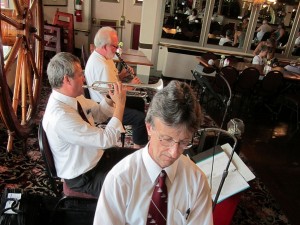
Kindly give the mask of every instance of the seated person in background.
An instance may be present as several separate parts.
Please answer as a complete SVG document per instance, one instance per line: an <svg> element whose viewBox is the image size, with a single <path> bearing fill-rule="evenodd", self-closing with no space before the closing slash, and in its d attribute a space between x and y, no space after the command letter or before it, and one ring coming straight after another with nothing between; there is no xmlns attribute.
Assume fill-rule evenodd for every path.
<svg viewBox="0 0 300 225"><path fill-rule="evenodd" d="M283 23L282 23L280 24L279 24L277 29L273 32L272 36L275 40L277 44L278 45L281 39L285 34L286 32L285 27Z"/></svg>
<svg viewBox="0 0 300 225"><path fill-rule="evenodd" d="M255 55L252 61L252 64L260 65L264 65L266 64L268 51L268 49L269 51L268 46L264 45L262 45L260 49L260 51L258 55Z"/></svg>
<svg viewBox="0 0 300 225"><path fill-rule="evenodd" d="M118 48L118 38L116 30L110 27L102 27L97 32L94 39L95 49L89 58L86 65L85 70L86 81L88 85L92 85L96 81L111 82L115 82L125 80L129 74L124 68L120 73L119 73L114 63L113 58ZM148 138L147 131L145 125L145 112L144 105L145 103L143 99L138 97L127 97L125 110L123 120L124 125L132 125L134 148L139 148L144 146L148 142ZM97 91L90 89L90 94L91 98L95 101L100 102L105 96ZM136 75L129 83L136 84L140 83L139 79ZM129 68L132 74L133 74L133 69Z"/></svg>
<svg viewBox="0 0 300 225"><path fill-rule="evenodd" d="M254 56L259 54L260 50L263 45L265 45L269 47L269 50L267 56L267 60L272 60L275 56L276 47L276 43L275 39L271 38L270 38L268 39L266 40L268 41L263 41L259 42L259 43L253 52L253 54Z"/></svg>
<svg viewBox="0 0 300 225"><path fill-rule="evenodd" d="M295 39L295 43L294 48L292 54L295 55L299 56L300 54L300 28L298 31L297 38Z"/></svg>
<svg viewBox="0 0 300 225"><path fill-rule="evenodd" d="M188 16L192 14L192 11L190 6L187 6L185 11L184 14Z"/></svg>
<svg viewBox="0 0 300 225"><path fill-rule="evenodd" d="M231 30L229 29L227 30L226 31L226 37L222 37L219 42L219 45L223 45L228 42L232 44L233 34Z"/></svg>
<svg viewBox="0 0 300 225"><path fill-rule="evenodd" d="M262 25L256 30L257 34L256 36L258 41L261 41L263 37L266 32L272 32L273 30L273 28L269 25L267 20L263 20Z"/></svg>
<svg viewBox="0 0 300 225"><path fill-rule="evenodd" d="M113 150L104 150L112 147L116 145L121 133L124 131L121 121L123 116L126 98L126 91L120 83L114 84L115 92L109 92L110 99L103 99L99 104L89 99L84 98L83 93L84 76L79 58L69 53L60 52L51 59L47 68L47 73L52 92L49 98L43 118L42 125L46 133L53 156L58 177L63 178L67 185L72 189L76 191L90 194L98 198L105 177L108 171L122 158L133 152L133 149L126 149L117 148ZM105 122L109 117L112 117L105 129L95 127L94 122Z"/></svg>
<svg viewBox="0 0 300 225"><path fill-rule="evenodd" d="M198 130L202 119L202 115L199 103L193 91L187 83L172 80L165 88L156 93L150 105L146 118L147 130L150 137L149 145L125 158L112 169L107 176L98 200L94 220L94 225L107 224L126 224L130 225L145 224L170 224L213 225L212 212L212 201L210 189L205 175L195 163L182 154L189 144L194 132ZM153 212L154 203L158 203L153 198L156 185L163 190L160 198L166 198L162 204L166 204L157 211ZM165 177L165 183L161 177Z"/></svg>
<svg viewBox="0 0 300 225"><path fill-rule="evenodd" d="M243 31L242 26L241 24L238 24L235 29L234 38L234 40L232 46L236 47L237 46L239 48L243 48L245 36L245 32Z"/></svg>
<svg viewBox="0 0 300 225"><path fill-rule="evenodd" d="M191 16L190 14L187 18L190 24L191 23L195 23L195 21L198 17L198 13L197 9L193 8L192 11Z"/></svg>
<svg viewBox="0 0 300 225"><path fill-rule="evenodd" d="M242 19L242 26L241 24L242 28L242 31L246 32L248 27L249 20L248 16L244 16Z"/></svg>

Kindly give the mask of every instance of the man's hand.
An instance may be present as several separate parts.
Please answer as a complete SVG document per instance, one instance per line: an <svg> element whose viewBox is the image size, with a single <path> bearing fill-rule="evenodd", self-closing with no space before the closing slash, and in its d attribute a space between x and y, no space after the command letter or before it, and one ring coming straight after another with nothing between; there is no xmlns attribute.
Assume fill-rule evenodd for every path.
<svg viewBox="0 0 300 225"><path fill-rule="evenodd" d="M129 73L124 67L122 70L119 74L119 76L121 80L128 76L132 75L136 74L135 73L132 67L128 66Z"/></svg>
<svg viewBox="0 0 300 225"><path fill-rule="evenodd" d="M126 89L122 84L121 82L118 82L113 84L113 90L109 90L109 93L108 93L111 99L115 104L117 106L125 107L126 97Z"/></svg>

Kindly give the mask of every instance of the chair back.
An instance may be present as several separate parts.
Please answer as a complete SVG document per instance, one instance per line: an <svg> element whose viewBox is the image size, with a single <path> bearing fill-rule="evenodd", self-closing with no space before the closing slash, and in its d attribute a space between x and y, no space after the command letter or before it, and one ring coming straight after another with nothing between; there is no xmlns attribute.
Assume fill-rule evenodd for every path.
<svg viewBox="0 0 300 225"><path fill-rule="evenodd" d="M39 125L38 132L39 147L42 154L42 156L46 164L46 169L49 175L53 178L58 178L55 166L53 157L52 152L50 148L48 140L45 132L42 125L42 120L41 120Z"/></svg>
<svg viewBox="0 0 300 225"><path fill-rule="evenodd" d="M234 67L230 66L226 66L221 69L219 74L216 75L215 80L213 87L215 91L223 96L225 96L230 97L231 93L232 90L234 85L237 80L238 76L238 72ZM225 78L228 84L224 81L224 77ZM229 88L228 86L229 84ZM229 89L230 87L230 91Z"/></svg>
<svg viewBox="0 0 300 225"><path fill-rule="evenodd" d="M50 148L48 140L45 132L42 125L42 119L39 124L38 133L38 139L40 151L41 153L46 166L46 171L50 179L50 184L53 191L57 194L59 194L58 186L56 183L56 179L59 179L57 175L57 174L53 157L52 152Z"/></svg>
<svg viewBox="0 0 300 225"><path fill-rule="evenodd" d="M277 94L280 90L283 84L283 74L279 71L275 71L269 71L265 76L262 81L260 89L260 95L269 96L271 96Z"/></svg>
<svg viewBox="0 0 300 225"><path fill-rule="evenodd" d="M238 79L239 73L237 69L231 66L225 66L227 67L222 67L221 70L221 74L225 77L229 84L232 89L233 89L234 85Z"/></svg>
<svg viewBox="0 0 300 225"><path fill-rule="evenodd" d="M257 83L259 79L260 73L257 68L251 67L247 67L249 68L244 69L241 74L240 74L236 83L234 87L234 91L237 92L242 93L246 93L251 92Z"/></svg>
<svg viewBox="0 0 300 225"><path fill-rule="evenodd" d="M50 179L50 184L52 188L53 191L57 194L61 193L60 192L57 184L56 183L56 179L60 179L57 175L53 156L47 137L42 125L42 121L41 119L38 130L38 135L39 147L43 158L46 165L46 170ZM84 193L71 190L64 181L63 183L63 192L66 197L70 197L87 198L95 199L95 197L89 194Z"/></svg>

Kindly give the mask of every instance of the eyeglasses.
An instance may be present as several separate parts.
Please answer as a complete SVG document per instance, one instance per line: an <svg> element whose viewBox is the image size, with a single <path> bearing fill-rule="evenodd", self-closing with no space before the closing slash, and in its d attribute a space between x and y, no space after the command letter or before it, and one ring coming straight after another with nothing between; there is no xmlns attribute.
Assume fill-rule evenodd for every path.
<svg viewBox="0 0 300 225"><path fill-rule="evenodd" d="M193 146L192 145L192 144L190 140L186 139L176 142L174 139L168 136L159 135L157 131L155 131L158 136L158 138L162 146L168 147L172 147L176 144L174 143L178 143L179 147L182 149L187 149Z"/></svg>
<svg viewBox="0 0 300 225"><path fill-rule="evenodd" d="M120 47L118 45L114 45L110 44L110 46L115 47L113 48L118 49Z"/></svg>

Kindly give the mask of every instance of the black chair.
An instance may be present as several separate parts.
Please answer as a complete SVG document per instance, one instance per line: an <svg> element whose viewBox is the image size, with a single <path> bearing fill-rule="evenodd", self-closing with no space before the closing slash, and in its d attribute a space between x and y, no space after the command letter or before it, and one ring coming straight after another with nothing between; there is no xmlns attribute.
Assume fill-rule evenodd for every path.
<svg viewBox="0 0 300 225"><path fill-rule="evenodd" d="M41 119L38 130L38 135L39 147L46 166L46 171L48 175L51 187L55 194L58 196L62 193L63 195L58 201L54 207L51 214L48 224L57 224L57 220L62 218L55 216L57 212L62 210L66 211L71 211L73 214L75 210L78 213L82 212L88 214L92 217L95 211L96 206L97 202L97 198L89 194L75 191L71 190L64 181L57 176L57 174L53 157L48 141L47 136L43 128L42 123ZM69 204L66 203L68 200Z"/></svg>
<svg viewBox="0 0 300 225"><path fill-rule="evenodd" d="M238 105L239 105L237 113L243 112L244 108L245 109L249 110L252 95L255 87L258 81L259 81L260 73L257 68L251 67L247 67L249 68L244 69L238 77L238 79L235 84L233 90L233 97L235 104L239 98L239 102Z"/></svg>
<svg viewBox="0 0 300 225"><path fill-rule="evenodd" d="M61 182L61 180L57 175L57 174L53 157L52 152L49 145L47 136L43 128L42 123L42 119L39 124L38 133L39 147L46 166L46 170L49 177L50 184L53 191L57 194L59 194L61 189L61 183L63 187L64 188L62 188L64 196L63 198L73 197L77 198L81 198L96 199L96 197L92 196L92 195L80 192L77 192L70 189L64 181Z"/></svg>
<svg viewBox="0 0 300 225"><path fill-rule="evenodd" d="M274 71L270 71L264 76L262 81L260 82L255 90L253 99L256 106L263 106L268 109L271 113L273 119L277 119L279 102L278 98L280 95L284 82L283 75L280 71L272 70Z"/></svg>
<svg viewBox="0 0 300 225"><path fill-rule="evenodd" d="M239 74L239 72L234 67L230 66L224 66L226 67L222 67L220 71L220 75L224 77L227 81L232 91L232 88L233 90L235 84L237 81ZM227 86L224 82L224 81L219 78L216 77L216 79L214 87L215 90L224 94L228 96L229 95Z"/></svg>

